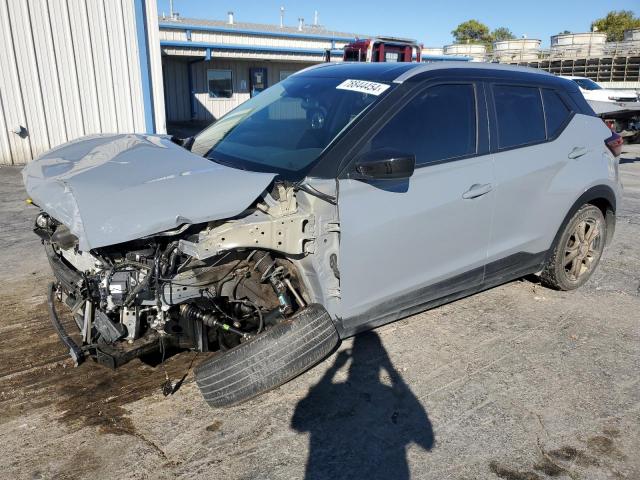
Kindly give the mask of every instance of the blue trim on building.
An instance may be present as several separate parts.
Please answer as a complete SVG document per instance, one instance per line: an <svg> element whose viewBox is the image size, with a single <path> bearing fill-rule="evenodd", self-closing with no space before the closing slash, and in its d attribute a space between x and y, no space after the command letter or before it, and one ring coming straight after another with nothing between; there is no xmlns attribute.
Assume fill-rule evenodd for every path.
<svg viewBox="0 0 640 480"><path fill-rule="evenodd" d="M162 22L158 24L160 28L179 30L204 31L209 31L219 33L234 33L239 34L290 38L333 41L352 42L356 40L356 37L351 37L324 35L316 35L312 34L266 31L257 30L223 27L198 25L178 24L171 22Z"/></svg>
<svg viewBox="0 0 640 480"><path fill-rule="evenodd" d="M141 74L142 92L144 108L145 127L146 133L155 133L156 129L154 116L152 92L151 70L149 62L149 50L147 34L145 7L145 0L134 0L135 10L135 18L137 39Z"/></svg>
<svg viewBox="0 0 640 480"><path fill-rule="evenodd" d="M220 44L214 43L180 41L162 40L160 42L161 47L181 47L197 49L229 50L242 51L248 51L274 53L292 53L324 56L325 49L312 49L298 48L276 47L253 45ZM342 55L342 50L341 49L331 50L331 54Z"/></svg>

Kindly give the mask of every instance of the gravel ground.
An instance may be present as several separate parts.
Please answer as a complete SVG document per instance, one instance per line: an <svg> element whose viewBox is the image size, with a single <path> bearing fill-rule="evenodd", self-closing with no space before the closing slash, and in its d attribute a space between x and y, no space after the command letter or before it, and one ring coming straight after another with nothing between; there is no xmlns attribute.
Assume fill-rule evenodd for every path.
<svg viewBox="0 0 640 480"><path fill-rule="evenodd" d="M229 479L480 479L541 480L550 478L583 479L640 479L640 146L628 147L621 163L626 198L619 210L616 236L594 277L583 288L571 293L551 291L530 280L520 280L377 329L344 342L336 354L292 382L240 407L214 411L204 404L190 374L177 394L166 398L160 393L165 370L135 361L113 373L89 361L74 369L48 321L44 293L50 274L41 246L30 230L34 209L25 205L19 170L0 167L0 312L0 477L15 479L144 479L148 478ZM167 374L175 380L185 374L195 354L186 352L166 361Z"/></svg>

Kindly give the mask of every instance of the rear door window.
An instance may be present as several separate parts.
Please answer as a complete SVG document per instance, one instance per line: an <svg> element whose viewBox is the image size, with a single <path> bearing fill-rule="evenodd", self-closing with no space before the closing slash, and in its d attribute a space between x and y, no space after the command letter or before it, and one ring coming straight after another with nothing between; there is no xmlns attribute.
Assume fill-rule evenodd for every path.
<svg viewBox="0 0 640 480"><path fill-rule="evenodd" d="M469 156L477 153L476 94L474 84L444 84L428 88L414 98L406 105L384 126L373 137L367 144L361 153L382 149L387 149L415 155L417 166Z"/></svg>
<svg viewBox="0 0 640 480"><path fill-rule="evenodd" d="M557 92L547 89L541 89L542 95L547 128L547 139L555 138L561 131L568 121L572 113Z"/></svg>
<svg viewBox="0 0 640 480"><path fill-rule="evenodd" d="M498 148L503 149L546 141L545 121L540 92L537 87L506 85L493 85L493 93L497 117L498 131Z"/></svg>

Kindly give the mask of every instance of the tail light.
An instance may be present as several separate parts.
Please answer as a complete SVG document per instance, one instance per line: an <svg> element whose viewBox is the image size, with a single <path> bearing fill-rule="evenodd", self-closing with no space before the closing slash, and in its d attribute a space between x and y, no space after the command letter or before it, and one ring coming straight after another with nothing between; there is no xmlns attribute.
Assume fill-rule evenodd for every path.
<svg viewBox="0 0 640 480"><path fill-rule="evenodd" d="M616 157L620 156L622 149L623 142L623 138L619 135L617 133L613 132L609 138L605 140L605 144L612 154Z"/></svg>

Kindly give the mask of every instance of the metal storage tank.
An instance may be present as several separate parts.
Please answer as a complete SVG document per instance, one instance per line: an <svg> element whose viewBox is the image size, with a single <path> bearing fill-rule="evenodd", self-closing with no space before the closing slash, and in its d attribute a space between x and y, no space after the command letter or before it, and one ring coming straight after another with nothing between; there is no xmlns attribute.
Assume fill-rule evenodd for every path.
<svg viewBox="0 0 640 480"><path fill-rule="evenodd" d="M493 57L499 61L529 61L538 59L540 54L541 40L537 39L515 39L493 42Z"/></svg>
<svg viewBox="0 0 640 480"><path fill-rule="evenodd" d="M578 56L582 57L599 56L603 54L607 36L607 33L593 32L582 33L562 34L551 36L551 54L570 57L574 57Z"/></svg>
<svg viewBox="0 0 640 480"><path fill-rule="evenodd" d="M476 62L484 61L486 56L486 46L481 44L476 44L468 43L463 44L461 43L459 44L453 44L444 46L443 53L445 55L468 56L472 58L472 61L478 61Z"/></svg>
<svg viewBox="0 0 640 480"><path fill-rule="evenodd" d="M424 55L431 55L440 56L444 54L444 48L442 47L423 47L421 53Z"/></svg>
<svg viewBox="0 0 640 480"><path fill-rule="evenodd" d="M58 0L54 2L21 0L0 1L0 164L23 164L56 146L85 135L101 133L165 133L164 101L156 0Z"/></svg>
<svg viewBox="0 0 640 480"><path fill-rule="evenodd" d="M634 29L626 30L624 33L624 41L640 41L640 28L636 28Z"/></svg>

